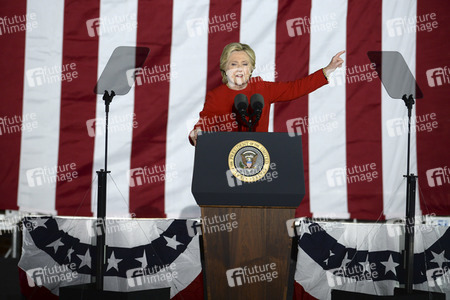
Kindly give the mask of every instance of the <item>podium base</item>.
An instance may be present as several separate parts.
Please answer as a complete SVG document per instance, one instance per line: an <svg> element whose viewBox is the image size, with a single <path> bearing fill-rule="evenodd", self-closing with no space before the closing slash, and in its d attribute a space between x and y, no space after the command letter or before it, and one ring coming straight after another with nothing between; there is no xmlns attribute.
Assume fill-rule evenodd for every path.
<svg viewBox="0 0 450 300"><path fill-rule="evenodd" d="M119 292L99 290L96 289L95 283L90 284L86 284L62 287L60 288L60 292L59 299L62 300L100 299L117 300L136 300L141 299L164 300L170 300L170 288L164 288L148 290L137 291L129 292Z"/></svg>
<svg viewBox="0 0 450 300"><path fill-rule="evenodd" d="M331 290L331 299L334 300L378 300L382 299L391 300L437 300L445 300L445 294L441 293L434 292L430 292L415 290L410 294L407 294L406 289L396 288L395 287L393 296L382 296L372 295L354 292L335 290Z"/></svg>
<svg viewBox="0 0 450 300"><path fill-rule="evenodd" d="M208 207L202 206L202 218L211 220L219 216L233 216L236 226L233 231L222 230L216 225L203 224L203 239L205 263L204 273L206 280L206 299L217 300L277 299L275 300L287 299L288 289L288 284L295 273L290 273L292 238L287 234L286 221L295 217L295 208L245 207Z"/></svg>

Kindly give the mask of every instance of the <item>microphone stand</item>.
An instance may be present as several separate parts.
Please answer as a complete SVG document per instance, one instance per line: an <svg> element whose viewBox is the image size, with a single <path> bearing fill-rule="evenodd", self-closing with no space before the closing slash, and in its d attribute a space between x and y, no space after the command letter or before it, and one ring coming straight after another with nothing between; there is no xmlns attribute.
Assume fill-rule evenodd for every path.
<svg viewBox="0 0 450 300"><path fill-rule="evenodd" d="M240 110L239 113L240 116L242 121L243 121L244 125L248 127L248 132L252 132L254 127L260 119L262 111L261 109L257 109L250 114L246 111ZM256 118L253 120L254 116ZM247 119L248 116L248 121Z"/></svg>
<svg viewBox="0 0 450 300"><path fill-rule="evenodd" d="M252 131L250 130L252 126L248 120L247 119L248 115L249 116L246 110L242 109L238 110L239 115L243 124L249 128L249 131Z"/></svg>

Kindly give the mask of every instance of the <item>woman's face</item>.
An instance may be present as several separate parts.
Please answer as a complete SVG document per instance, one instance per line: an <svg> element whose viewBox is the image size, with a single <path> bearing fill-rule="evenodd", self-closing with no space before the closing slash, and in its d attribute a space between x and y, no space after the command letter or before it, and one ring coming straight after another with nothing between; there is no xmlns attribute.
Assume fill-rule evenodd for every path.
<svg viewBox="0 0 450 300"><path fill-rule="evenodd" d="M233 89L243 89L246 87L251 74L251 65L249 56L243 51L233 51L228 59L226 71L228 82L228 86Z"/></svg>

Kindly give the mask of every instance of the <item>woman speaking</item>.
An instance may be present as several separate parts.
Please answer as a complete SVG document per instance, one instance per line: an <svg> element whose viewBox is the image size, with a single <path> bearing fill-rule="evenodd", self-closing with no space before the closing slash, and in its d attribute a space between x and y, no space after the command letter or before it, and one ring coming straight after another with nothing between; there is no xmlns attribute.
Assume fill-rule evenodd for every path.
<svg viewBox="0 0 450 300"><path fill-rule="evenodd" d="M252 73L255 68L256 57L252 48L246 44L240 43L232 43L225 46L220 59L220 68L223 84L207 93L203 109L200 113L200 118L189 135L189 139L192 145L196 145L197 137L201 131L242 131L242 126L237 121L237 115L234 106L234 99L239 94L244 94L249 100L253 94L262 94L265 104L262 110L259 122L254 125L253 131L260 132L267 132L268 128L270 104L281 101L287 101L295 99L305 95L315 90L328 83L328 77L337 67L341 67L343 63L343 59L339 57L346 51L341 51L334 56L328 66L313 73L304 78L289 82L268 82L264 81L259 77L251 78Z"/></svg>

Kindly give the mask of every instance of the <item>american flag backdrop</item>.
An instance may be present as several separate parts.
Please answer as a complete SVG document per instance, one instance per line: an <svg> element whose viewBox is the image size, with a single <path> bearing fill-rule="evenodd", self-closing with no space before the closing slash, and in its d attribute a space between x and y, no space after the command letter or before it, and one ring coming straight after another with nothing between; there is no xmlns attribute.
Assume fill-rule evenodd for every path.
<svg viewBox="0 0 450 300"><path fill-rule="evenodd" d="M407 134L406 121L407 111L403 101L388 97L367 56L368 51L397 51L402 54L424 94L414 107L411 145L411 172L418 174L417 212L424 214L450 215L450 161L449 157L450 119L449 93L450 89L449 50L450 2L437 0L295 0L198 0L99 0L31 1L1 1L0 6L0 79L2 98L0 105L1 189L0 208L61 215L91 216L96 214L96 171L103 167L104 151L104 103L100 96L93 94L93 89L113 50L119 46L141 46L150 48L150 53L135 84L127 95L115 97L111 104L108 166L111 173L108 180L107 215L112 216L163 217L176 218L198 216L199 212L190 190L195 148L190 145L187 137L202 108L206 92L220 84L219 57L225 44L237 41L249 44L257 54L255 74L269 81L288 81L305 76L327 65L334 54L345 49L344 67L330 78L330 84L300 99L272 106L271 131L302 134L306 195L297 211L297 216L352 218L372 220L403 216L405 211Z"/></svg>

